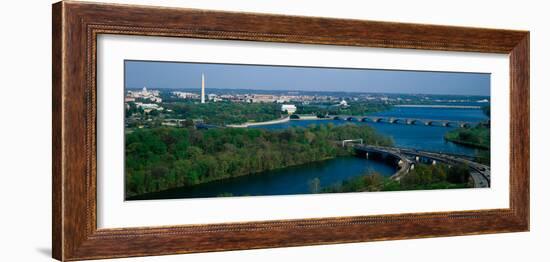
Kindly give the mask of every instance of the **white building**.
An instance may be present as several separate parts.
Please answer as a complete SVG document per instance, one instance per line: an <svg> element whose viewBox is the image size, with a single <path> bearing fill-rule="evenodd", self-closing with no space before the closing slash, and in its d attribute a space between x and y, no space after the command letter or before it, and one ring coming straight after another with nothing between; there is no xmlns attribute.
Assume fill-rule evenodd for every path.
<svg viewBox="0 0 550 262"><path fill-rule="evenodd" d="M159 97L160 95L160 91L156 90L149 90L148 91L146 87L143 87L142 91L128 91L126 97L129 101L132 99L139 98L151 100L151 101L160 103L163 100Z"/></svg>
<svg viewBox="0 0 550 262"><path fill-rule="evenodd" d="M288 114L292 114L296 112L297 109L295 105L291 104L283 104L281 107L281 111L284 112L286 111Z"/></svg>
<svg viewBox="0 0 550 262"><path fill-rule="evenodd" d="M208 101L219 102L224 100L219 96L215 94L208 94L207 97L208 97Z"/></svg>
<svg viewBox="0 0 550 262"><path fill-rule="evenodd" d="M272 103L277 101L278 97L277 97L273 95L255 94L252 97L252 102L255 103Z"/></svg>
<svg viewBox="0 0 550 262"><path fill-rule="evenodd" d="M171 93L179 98L186 99L198 99L200 96L198 94L187 92L175 91Z"/></svg>
<svg viewBox="0 0 550 262"><path fill-rule="evenodd" d="M149 100L153 102L160 103L162 102L162 99L161 98L157 96L152 96L154 97L149 97Z"/></svg>
<svg viewBox="0 0 550 262"><path fill-rule="evenodd" d="M138 108L142 108L144 111L144 112L148 113L154 110L162 111L163 109L164 108L156 104L151 104L138 102L136 105Z"/></svg>

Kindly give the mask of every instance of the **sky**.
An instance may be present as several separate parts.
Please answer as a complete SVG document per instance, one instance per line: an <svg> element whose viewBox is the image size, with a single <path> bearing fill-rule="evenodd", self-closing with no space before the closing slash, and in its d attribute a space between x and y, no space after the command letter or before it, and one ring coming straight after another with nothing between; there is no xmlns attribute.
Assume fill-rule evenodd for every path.
<svg viewBox="0 0 550 262"><path fill-rule="evenodd" d="M283 90L320 91L331 91L377 93L428 94L453 95L469 95L490 96L490 74L474 73L385 70L309 67L225 64L141 61L128 60L125 63L125 88L139 88L160 89L164 88L179 89L192 89L201 87L201 74L205 73L206 83L206 88L227 89Z"/></svg>

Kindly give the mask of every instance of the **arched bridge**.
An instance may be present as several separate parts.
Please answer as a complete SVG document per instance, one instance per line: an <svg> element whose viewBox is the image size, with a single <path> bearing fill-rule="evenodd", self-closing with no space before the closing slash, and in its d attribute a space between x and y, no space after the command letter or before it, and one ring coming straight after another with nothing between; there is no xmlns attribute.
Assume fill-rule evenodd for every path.
<svg viewBox="0 0 550 262"><path fill-rule="evenodd" d="M421 125L431 126L460 127L466 128L474 126L476 124L473 122L462 121L452 120L430 119L410 118L399 117L385 116L359 116L337 115L331 115L326 118L337 120L351 121L362 122L368 122L381 123L381 122L393 124Z"/></svg>
<svg viewBox="0 0 550 262"><path fill-rule="evenodd" d="M465 165L469 167L470 171L470 175L474 183L474 187L481 188L485 188L490 186L490 167L470 160L466 158L459 156L433 152L421 151L410 149L394 147L386 147L358 144L353 145L353 147L358 153L368 158L373 154L375 154L386 160L390 159L393 163L397 164L397 171L391 178L395 180L399 180L411 170L414 169L414 165L417 163L426 163L426 162L434 164L439 163L443 163L449 165Z"/></svg>

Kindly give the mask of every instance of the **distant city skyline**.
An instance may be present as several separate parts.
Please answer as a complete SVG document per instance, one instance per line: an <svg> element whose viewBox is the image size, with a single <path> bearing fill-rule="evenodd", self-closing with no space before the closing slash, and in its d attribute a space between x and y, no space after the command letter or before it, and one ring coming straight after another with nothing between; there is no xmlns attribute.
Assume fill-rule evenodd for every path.
<svg viewBox="0 0 550 262"><path fill-rule="evenodd" d="M140 88L145 86L150 89L201 89L201 75L205 74L207 94L209 89L245 89L263 91L269 91L346 92L410 94L456 95L490 96L490 74L482 73L440 72L366 69L282 66L229 64L196 63L126 60L125 65L125 88Z"/></svg>

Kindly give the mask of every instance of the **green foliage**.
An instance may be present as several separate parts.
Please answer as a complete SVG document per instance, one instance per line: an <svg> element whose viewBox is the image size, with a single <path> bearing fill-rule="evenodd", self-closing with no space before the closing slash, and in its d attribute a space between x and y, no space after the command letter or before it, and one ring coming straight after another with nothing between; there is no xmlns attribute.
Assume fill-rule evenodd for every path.
<svg viewBox="0 0 550 262"><path fill-rule="evenodd" d="M459 128L449 132L445 135L445 139L456 143L478 148L485 149L490 149L490 129L482 124L478 124L475 128Z"/></svg>
<svg viewBox="0 0 550 262"><path fill-rule="evenodd" d="M409 173L402 177L400 181L396 181L382 176L378 173L370 171L360 176L346 180L322 189L322 193L358 192L389 191L415 190L438 189L463 188L468 187L469 173L468 167L462 166L455 166L449 167L442 165L428 165L418 164Z"/></svg>
<svg viewBox="0 0 550 262"><path fill-rule="evenodd" d="M309 182L309 188L311 193L315 194L320 192L320 179L316 177L310 181Z"/></svg>
<svg viewBox="0 0 550 262"><path fill-rule="evenodd" d="M136 102L130 102L129 101L128 106L125 110L125 116L127 117L131 116L131 115L136 113L140 113L140 112L137 107L135 103Z"/></svg>
<svg viewBox="0 0 550 262"><path fill-rule="evenodd" d="M126 196L129 197L145 193L163 190L170 188L197 184L227 178L245 175L323 160L353 153L345 148L340 147L337 141L352 138L362 138L366 143L388 146L392 145L392 140L382 136L369 126L359 126L351 124L334 127L330 125L313 125L307 128L292 128L276 131L242 128L223 128L204 130L196 130L192 128L163 128L137 129L126 135ZM312 188L319 191L318 185Z"/></svg>
<svg viewBox="0 0 550 262"><path fill-rule="evenodd" d="M453 183L459 184L463 183L467 183L470 176L470 170L466 165L462 165L460 166L454 166L450 168L449 168L447 176L447 181Z"/></svg>
<svg viewBox="0 0 550 262"><path fill-rule="evenodd" d="M491 113L490 109L490 105L485 105L487 106L483 106L482 109L483 113L488 117L490 118L490 114L491 116L490 111Z"/></svg>
<svg viewBox="0 0 550 262"><path fill-rule="evenodd" d="M475 161L483 164L490 165L491 158L490 155L490 150L479 150L476 152Z"/></svg>
<svg viewBox="0 0 550 262"><path fill-rule="evenodd" d="M344 181L322 189L322 193L337 193L346 192L381 191L385 182L386 178L385 178L377 172L369 171L364 174L360 176L349 179Z"/></svg>
<svg viewBox="0 0 550 262"><path fill-rule="evenodd" d="M188 102L178 102L176 103L165 103L164 106L168 109L172 110L170 117L184 119L201 119L206 123L216 125L241 124L249 121L254 122L259 122L277 119L281 117L280 105L272 103L243 103L221 102L203 104L199 104Z"/></svg>
<svg viewBox="0 0 550 262"><path fill-rule="evenodd" d="M404 176L400 181L401 186L404 190L417 189L433 189L434 185L446 185L447 183L456 184L467 184L470 176L468 166L453 166L449 167L441 164L431 165L417 164L414 169Z"/></svg>

